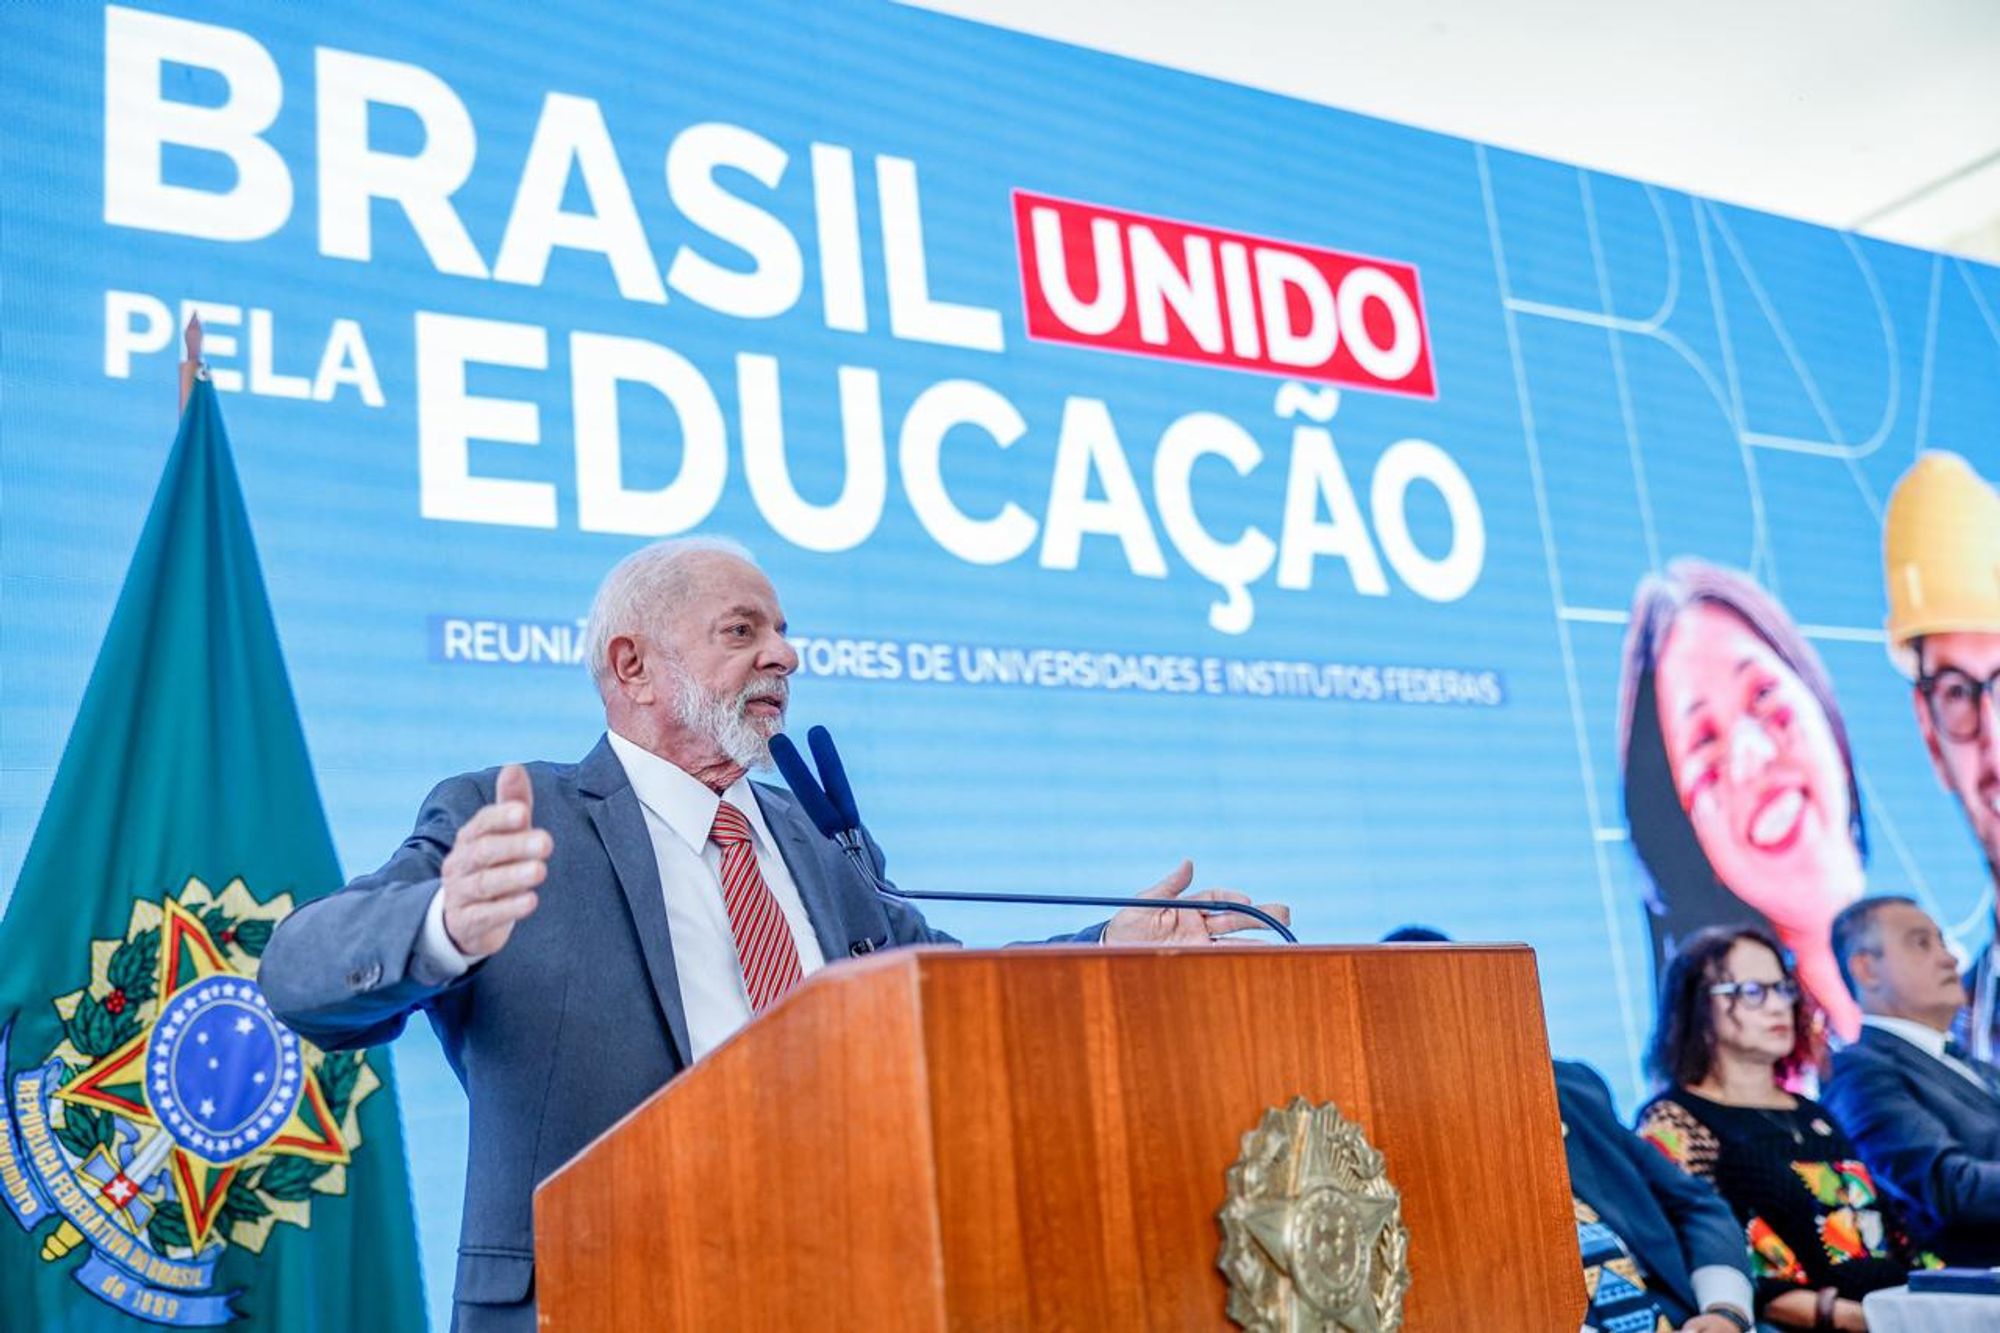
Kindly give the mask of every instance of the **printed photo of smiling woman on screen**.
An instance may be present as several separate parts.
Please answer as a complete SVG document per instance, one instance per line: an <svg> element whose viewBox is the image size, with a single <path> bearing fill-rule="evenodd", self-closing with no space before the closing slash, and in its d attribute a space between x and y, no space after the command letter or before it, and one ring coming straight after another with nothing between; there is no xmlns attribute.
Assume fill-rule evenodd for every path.
<svg viewBox="0 0 2000 1333"><path fill-rule="evenodd" d="M1866 836L1850 744L1827 670L1783 606L1747 575L1686 557L1641 582L1635 596L1624 648L1620 718L1624 805L1632 845L1650 879L1647 903L1657 977L1684 938L1704 926L1761 919L1793 957L1804 991L1845 1039L1859 1032L1860 1013L1841 981L1829 941L1832 918L1865 891Z"/></svg>

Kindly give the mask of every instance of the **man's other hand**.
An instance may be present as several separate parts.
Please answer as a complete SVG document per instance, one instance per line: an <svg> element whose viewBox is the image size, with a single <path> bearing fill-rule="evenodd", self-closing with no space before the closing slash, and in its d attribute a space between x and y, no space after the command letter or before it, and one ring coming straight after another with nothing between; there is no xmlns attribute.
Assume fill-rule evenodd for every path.
<svg viewBox="0 0 2000 1333"><path fill-rule="evenodd" d="M1131 907L1119 911L1108 923L1103 936L1104 943L1123 945L1170 945L1205 944L1229 933L1263 928L1254 918L1235 912L1205 912ZM1180 899L1193 881L1193 862L1184 859L1170 874L1135 896L1159 899ZM1252 901L1247 895L1228 889L1209 889L1186 894L1186 900L1222 901L1248 904ZM1289 908L1281 904L1263 904L1259 907L1287 926L1290 922Z"/></svg>
<svg viewBox="0 0 2000 1333"><path fill-rule="evenodd" d="M452 851L442 863L443 925L454 947L471 958L482 958L496 952L506 943L516 923L535 910L538 900L536 889L545 880L554 842L546 831L532 827L533 790L525 769L517 764L504 767L498 776L495 801L481 809L459 829Z"/></svg>

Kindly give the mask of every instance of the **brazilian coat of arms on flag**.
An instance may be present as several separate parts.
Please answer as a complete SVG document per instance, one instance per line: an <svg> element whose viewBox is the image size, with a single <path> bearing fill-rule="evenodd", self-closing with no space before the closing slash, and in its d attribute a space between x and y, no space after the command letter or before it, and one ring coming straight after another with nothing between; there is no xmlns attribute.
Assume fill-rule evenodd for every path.
<svg viewBox="0 0 2000 1333"><path fill-rule="evenodd" d="M345 1192L347 1167L360 1141L358 1108L382 1084L358 1052L322 1055L275 1021L253 979L256 952L291 904L285 896L260 905L239 880L218 893L194 878L175 897L135 902L125 937L92 942L89 986L55 1000L66 1034L45 1062L15 1076L0 1115L0 1196L17 1221L31 1231L47 1215L62 1219L40 1248L45 1261L88 1247L76 1281L131 1314L179 1325L218 1325L232 1318L225 1296L213 1292L216 1261L229 1244L257 1253L280 1222L309 1227L314 1196ZM0 1067L9 1063L9 1032L0 1032Z"/></svg>
<svg viewBox="0 0 2000 1333"><path fill-rule="evenodd" d="M391 1072L383 1054L323 1053L277 1022L256 982L257 961L276 924L296 903L338 888L342 880L314 781L213 388L196 383L0 930L0 1214L0 1275L0 1327L103 1331L152 1325L300 1330L415 1330L425 1326L415 1231Z"/></svg>

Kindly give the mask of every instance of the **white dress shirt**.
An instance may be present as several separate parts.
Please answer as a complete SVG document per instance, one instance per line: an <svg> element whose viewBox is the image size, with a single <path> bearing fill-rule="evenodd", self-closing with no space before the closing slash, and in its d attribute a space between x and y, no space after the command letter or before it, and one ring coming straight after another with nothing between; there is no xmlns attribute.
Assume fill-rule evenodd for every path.
<svg viewBox="0 0 2000 1333"><path fill-rule="evenodd" d="M1741 1312L1746 1318L1753 1317L1755 1309L1754 1289L1748 1277L1739 1269L1722 1263L1697 1267L1689 1274L1697 1309L1705 1312L1719 1305L1727 1305Z"/></svg>
<svg viewBox="0 0 2000 1333"><path fill-rule="evenodd" d="M747 817L758 869L785 914L805 976L824 965L824 956L796 885L766 823L747 777L741 777L720 796L678 767L612 731L607 736L642 807L662 887L676 972L694 1059L701 1058L750 1020L751 1010L721 887L721 850L708 838L720 800L727 800ZM431 974L450 980L479 960L456 950L443 926L442 892L430 902L419 948Z"/></svg>
<svg viewBox="0 0 2000 1333"><path fill-rule="evenodd" d="M1961 1061L1945 1052L1947 1033L1909 1019L1870 1014L1863 1017L1863 1025L1888 1032L1915 1046L1970 1082L1984 1093L1991 1095L1991 1090L1978 1073Z"/></svg>

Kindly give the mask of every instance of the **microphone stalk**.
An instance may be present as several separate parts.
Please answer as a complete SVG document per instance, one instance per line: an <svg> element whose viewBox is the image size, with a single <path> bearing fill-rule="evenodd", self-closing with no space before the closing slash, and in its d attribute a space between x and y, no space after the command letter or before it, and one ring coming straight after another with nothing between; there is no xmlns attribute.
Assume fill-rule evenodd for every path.
<svg viewBox="0 0 2000 1333"><path fill-rule="evenodd" d="M1248 915L1292 945L1299 942L1291 930L1266 911L1250 905L1223 901L1160 899L1090 895L1004 894L961 891L921 891L900 889L877 875L857 830L847 829L835 837L862 882L879 895L905 901L929 901L1066 906L1131 907Z"/></svg>
<svg viewBox="0 0 2000 1333"><path fill-rule="evenodd" d="M1208 899L1147 898L1091 895L1007 894L952 891L920 891L899 889L879 877L865 843L856 802L832 739L823 727L813 727L808 739L822 772L816 779L791 740L781 732L771 738L769 753L817 830L840 846L862 883L878 895L904 901L931 901L1062 906L1091 906L1236 914L1252 918L1291 945L1299 942L1291 930L1269 913L1252 905Z"/></svg>

